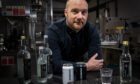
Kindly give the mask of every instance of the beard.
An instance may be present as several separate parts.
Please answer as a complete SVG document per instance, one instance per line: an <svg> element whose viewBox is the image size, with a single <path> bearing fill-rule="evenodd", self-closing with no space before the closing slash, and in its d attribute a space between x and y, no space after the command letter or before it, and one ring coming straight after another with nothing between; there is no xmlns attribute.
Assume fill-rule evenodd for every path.
<svg viewBox="0 0 140 84"><path fill-rule="evenodd" d="M80 19L76 19L74 20L69 22L68 20L67 23L67 24L72 30L79 31L83 28L86 22L85 21L85 20Z"/></svg>
<svg viewBox="0 0 140 84"><path fill-rule="evenodd" d="M83 25L84 23L84 21L80 19L78 19L73 22L79 25Z"/></svg>

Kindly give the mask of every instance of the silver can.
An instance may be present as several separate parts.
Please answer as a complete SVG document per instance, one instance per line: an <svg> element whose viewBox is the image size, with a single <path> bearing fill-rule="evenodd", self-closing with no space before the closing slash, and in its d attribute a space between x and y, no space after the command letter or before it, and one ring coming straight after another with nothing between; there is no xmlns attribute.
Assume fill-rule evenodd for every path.
<svg viewBox="0 0 140 84"><path fill-rule="evenodd" d="M63 84L68 84L69 82L73 82L74 80L74 68L72 64L70 63L65 63L64 65L63 63L62 71L63 69L62 74L63 80L62 78Z"/></svg>

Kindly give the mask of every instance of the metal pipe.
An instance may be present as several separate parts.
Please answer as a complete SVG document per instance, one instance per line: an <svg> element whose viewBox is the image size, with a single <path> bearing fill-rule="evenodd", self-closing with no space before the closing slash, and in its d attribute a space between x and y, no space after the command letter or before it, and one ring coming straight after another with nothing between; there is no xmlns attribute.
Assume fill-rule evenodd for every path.
<svg viewBox="0 0 140 84"><path fill-rule="evenodd" d="M118 0L115 0L115 17L118 17Z"/></svg>
<svg viewBox="0 0 140 84"><path fill-rule="evenodd" d="M50 7L51 11L50 9L51 19L51 24L53 24L53 2L54 1L50 0L50 5L51 9Z"/></svg>
<svg viewBox="0 0 140 84"><path fill-rule="evenodd" d="M45 23L47 23L48 19L48 3L47 1L45 6L46 6L45 10L46 8L45 13Z"/></svg>
<svg viewBox="0 0 140 84"><path fill-rule="evenodd" d="M30 36L31 42L31 48L35 49L35 29L36 31L35 27L37 20L37 16L36 12L32 12L30 15L30 23L29 27L30 26L29 31L30 35L29 33Z"/></svg>
<svg viewBox="0 0 140 84"><path fill-rule="evenodd" d="M96 18L99 18L99 4L100 6L99 2L101 1L97 0L96 0L97 4L96 16Z"/></svg>

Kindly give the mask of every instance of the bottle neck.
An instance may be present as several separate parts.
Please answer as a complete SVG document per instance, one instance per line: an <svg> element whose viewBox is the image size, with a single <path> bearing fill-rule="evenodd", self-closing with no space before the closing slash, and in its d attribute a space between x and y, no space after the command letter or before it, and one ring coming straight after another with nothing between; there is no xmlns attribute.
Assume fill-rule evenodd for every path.
<svg viewBox="0 0 140 84"><path fill-rule="evenodd" d="M26 50L27 48L26 44L26 40L25 39L21 39L21 49L22 49Z"/></svg>
<svg viewBox="0 0 140 84"><path fill-rule="evenodd" d="M0 43L0 51L4 51L3 50L7 51L7 49L4 45L4 43Z"/></svg>
<svg viewBox="0 0 140 84"><path fill-rule="evenodd" d="M0 43L0 48L3 47L3 43Z"/></svg>
<svg viewBox="0 0 140 84"><path fill-rule="evenodd" d="M0 51L1 51L5 50L3 48L3 44L0 44Z"/></svg>
<svg viewBox="0 0 140 84"><path fill-rule="evenodd" d="M43 53L43 49L39 49L39 53L38 51L39 57L40 57L44 56L42 55Z"/></svg>
<svg viewBox="0 0 140 84"><path fill-rule="evenodd" d="M49 47L48 40L48 38L44 38L44 44L43 42L44 46L45 47Z"/></svg>
<svg viewBox="0 0 140 84"><path fill-rule="evenodd" d="M0 51L1 51L5 50L4 41L4 39L2 35L0 33Z"/></svg>
<svg viewBox="0 0 140 84"><path fill-rule="evenodd" d="M48 49L49 45L48 43L44 43L44 47L47 47Z"/></svg>
<svg viewBox="0 0 140 84"><path fill-rule="evenodd" d="M27 46L26 45L22 45L24 46L21 46L22 51L23 50L27 50Z"/></svg>
<svg viewBox="0 0 140 84"><path fill-rule="evenodd" d="M129 49L128 45L124 45L123 48L123 53L129 53Z"/></svg>

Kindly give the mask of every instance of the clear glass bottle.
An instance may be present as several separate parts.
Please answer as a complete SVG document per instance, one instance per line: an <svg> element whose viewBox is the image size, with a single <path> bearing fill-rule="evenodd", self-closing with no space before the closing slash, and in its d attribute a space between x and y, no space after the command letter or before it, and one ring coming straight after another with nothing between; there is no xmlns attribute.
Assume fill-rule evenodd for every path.
<svg viewBox="0 0 140 84"><path fill-rule="evenodd" d="M121 84L131 82L132 80L132 61L131 56L129 50L129 46L128 48L129 44L128 41L123 41L122 45L123 43L123 48L122 55L120 57L120 80Z"/></svg>
<svg viewBox="0 0 140 84"><path fill-rule="evenodd" d="M5 73L5 67L4 69L5 66L3 65L7 65L7 59L6 61L7 57L6 58L7 54L7 49L4 45L4 35L2 34L0 34L0 75L1 73L0 78L3 77L5 77L4 71Z"/></svg>
<svg viewBox="0 0 140 84"><path fill-rule="evenodd" d="M43 42L44 46L44 55L47 60L47 78L50 79L53 77L52 63L52 51L49 47L48 40L48 35L44 35L44 44Z"/></svg>
<svg viewBox="0 0 140 84"><path fill-rule="evenodd" d="M25 84L29 84L31 81L31 55L29 51L27 49L26 42L26 38L23 34L23 36L21 36L21 47L17 54L17 72L18 78L20 82L20 83Z"/></svg>
<svg viewBox="0 0 140 84"><path fill-rule="evenodd" d="M38 79L37 78L38 83L46 83L47 81L47 60L44 55L44 50L43 46L39 46L39 53L38 54L39 56L37 60L37 77Z"/></svg>
<svg viewBox="0 0 140 84"><path fill-rule="evenodd" d="M4 35L2 34L0 34L0 51L7 51L6 47L4 45Z"/></svg>

